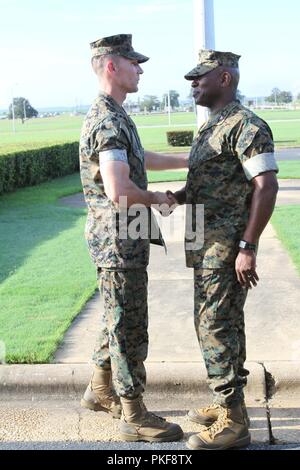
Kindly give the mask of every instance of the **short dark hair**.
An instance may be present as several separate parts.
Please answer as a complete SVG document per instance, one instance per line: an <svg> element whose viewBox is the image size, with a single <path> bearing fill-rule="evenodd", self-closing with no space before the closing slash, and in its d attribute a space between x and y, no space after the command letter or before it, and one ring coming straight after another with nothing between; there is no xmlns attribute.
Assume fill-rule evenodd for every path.
<svg viewBox="0 0 300 470"><path fill-rule="evenodd" d="M105 64L108 59L111 59L116 60L116 59L118 56L110 54L106 54L104 55L99 55L92 57L91 61L93 69L96 74L101 74L104 70Z"/></svg>

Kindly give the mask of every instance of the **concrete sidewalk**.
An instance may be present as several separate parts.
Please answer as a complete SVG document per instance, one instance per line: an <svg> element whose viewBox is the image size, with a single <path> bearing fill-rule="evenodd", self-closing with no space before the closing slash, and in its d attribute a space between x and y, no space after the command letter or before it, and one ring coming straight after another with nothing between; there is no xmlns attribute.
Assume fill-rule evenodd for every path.
<svg viewBox="0 0 300 470"><path fill-rule="evenodd" d="M201 360L193 323L193 270L185 267L183 243L184 229L184 207L178 207L169 219L160 218L168 248L167 257L161 247L151 246L151 254L149 268L149 331L150 341L148 362L196 362ZM249 292L245 310L248 360L260 363L267 361L295 361L300 360L299 352L300 348L300 317L299 313L300 297L300 278L289 256L277 238L273 228L269 223L261 238L257 263L260 280L258 287ZM97 333L98 317L103 307L98 292L73 323L67 334L63 343L55 355L54 362L63 363L85 363L90 360ZM296 180L280 181L280 190L278 198L278 205L284 204L293 197L300 204L300 182ZM153 183L150 189L163 191L167 189L178 190L183 183Z"/></svg>

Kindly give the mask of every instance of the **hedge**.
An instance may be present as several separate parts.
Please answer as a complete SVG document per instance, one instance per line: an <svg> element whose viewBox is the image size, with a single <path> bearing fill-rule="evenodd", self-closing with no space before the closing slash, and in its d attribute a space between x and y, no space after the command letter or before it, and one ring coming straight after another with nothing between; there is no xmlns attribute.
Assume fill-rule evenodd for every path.
<svg viewBox="0 0 300 470"><path fill-rule="evenodd" d="M194 132L192 131L169 131L168 133L167 131L167 136L168 144L172 146L191 146L192 144Z"/></svg>
<svg viewBox="0 0 300 470"><path fill-rule="evenodd" d="M0 156L0 194L10 192L22 187L36 185L48 180L52 179L79 171L79 142L69 143L20 152L17 152Z"/></svg>

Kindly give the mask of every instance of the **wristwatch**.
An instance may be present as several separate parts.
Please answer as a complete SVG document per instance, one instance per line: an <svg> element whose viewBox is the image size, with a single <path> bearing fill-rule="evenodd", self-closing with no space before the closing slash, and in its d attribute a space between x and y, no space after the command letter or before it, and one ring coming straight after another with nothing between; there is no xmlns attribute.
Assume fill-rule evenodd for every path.
<svg viewBox="0 0 300 470"><path fill-rule="evenodd" d="M256 244L252 244L247 242L248 241L242 240L239 243L239 247L246 250L256 251Z"/></svg>

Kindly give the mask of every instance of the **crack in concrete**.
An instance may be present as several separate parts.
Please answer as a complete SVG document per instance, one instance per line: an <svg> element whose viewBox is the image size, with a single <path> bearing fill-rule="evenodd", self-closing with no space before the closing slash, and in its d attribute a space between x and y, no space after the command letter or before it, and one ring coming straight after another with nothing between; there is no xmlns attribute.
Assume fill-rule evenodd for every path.
<svg viewBox="0 0 300 470"><path fill-rule="evenodd" d="M264 370L265 378L265 386L266 394L264 398L265 398L266 408L266 414L268 426L269 440L269 446L273 446L278 444L278 442L274 436L272 430L271 411L269 405L269 400L274 396L276 391L275 384L275 379L270 372L268 372L264 364L265 363L260 363Z"/></svg>
<svg viewBox="0 0 300 470"><path fill-rule="evenodd" d="M80 442L84 442L83 436L81 434L81 429L82 417L81 410L77 410L78 418L78 429L77 434L78 432L78 438Z"/></svg>

